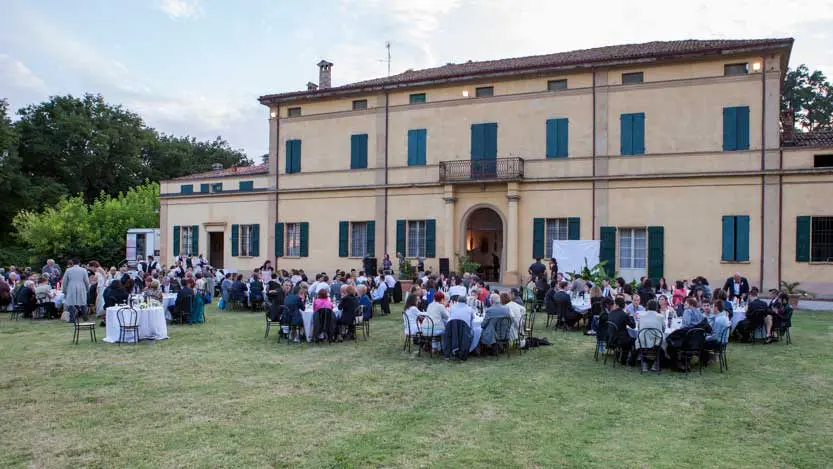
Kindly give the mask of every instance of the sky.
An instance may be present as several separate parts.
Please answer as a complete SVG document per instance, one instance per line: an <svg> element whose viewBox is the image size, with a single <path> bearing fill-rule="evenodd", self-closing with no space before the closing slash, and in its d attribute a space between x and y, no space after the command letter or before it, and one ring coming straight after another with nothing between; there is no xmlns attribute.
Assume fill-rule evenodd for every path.
<svg viewBox="0 0 833 469"><path fill-rule="evenodd" d="M43 100L53 95L99 93L110 103L121 104L142 116L148 125L166 133L208 139L221 136L255 160L268 151L268 109L256 102L259 95L305 89L305 83L319 79L316 65L322 58L333 62L333 86L387 75L385 41L391 41L391 73L458 62L525 56L617 44L686 39L792 37L796 40L789 64L794 67L802 63L833 77L833 0L688 0L684 3L665 0L566 2L555 0L123 0L0 0L0 98L8 99L13 110Z"/></svg>

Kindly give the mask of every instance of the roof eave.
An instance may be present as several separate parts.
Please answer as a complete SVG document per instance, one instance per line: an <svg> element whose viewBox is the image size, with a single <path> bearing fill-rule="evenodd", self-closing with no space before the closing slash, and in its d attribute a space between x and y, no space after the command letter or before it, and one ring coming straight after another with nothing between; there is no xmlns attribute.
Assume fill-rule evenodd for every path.
<svg viewBox="0 0 833 469"><path fill-rule="evenodd" d="M582 62L553 66L536 66L512 69L497 72L491 71L464 73L436 79L404 81L390 84L381 84L353 87L344 87L312 91L301 91L288 93L259 96L258 101L263 105L268 106L312 100L320 100L329 98L423 87L442 84L466 82L507 76L530 75L578 70L576 69L615 67L664 61L682 60L719 54L726 55L736 55L786 49L788 57L794 41L790 38L776 43L734 48L712 48L689 53L676 53L658 54L654 56L632 59L608 60L592 62Z"/></svg>

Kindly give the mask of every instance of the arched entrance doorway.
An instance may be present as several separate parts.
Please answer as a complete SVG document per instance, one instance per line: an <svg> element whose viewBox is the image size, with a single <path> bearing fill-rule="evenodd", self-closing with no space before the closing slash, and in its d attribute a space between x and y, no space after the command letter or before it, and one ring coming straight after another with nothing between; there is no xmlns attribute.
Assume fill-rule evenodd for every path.
<svg viewBox="0 0 833 469"><path fill-rule="evenodd" d="M489 207L481 206L471 210L464 219L463 234L464 232L464 251L471 256L473 261L481 265L479 276L486 281L493 282L500 282L504 256L504 224L502 218L497 211Z"/></svg>

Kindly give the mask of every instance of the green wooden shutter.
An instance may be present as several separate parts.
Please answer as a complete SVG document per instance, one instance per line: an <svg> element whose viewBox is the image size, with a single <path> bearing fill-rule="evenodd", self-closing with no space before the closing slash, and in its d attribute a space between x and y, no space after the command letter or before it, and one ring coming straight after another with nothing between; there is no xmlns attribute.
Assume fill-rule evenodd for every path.
<svg viewBox="0 0 833 469"><path fill-rule="evenodd" d="M397 220L396 225L396 248L397 254L401 254L403 256L407 256L406 247L406 220Z"/></svg>
<svg viewBox="0 0 833 469"><path fill-rule="evenodd" d="M239 225L234 223L231 227L231 256L236 258L239 254Z"/></svg>
<svg viewBox="0 0 833 469"><path fill-rule="evenodd" d="M622 114L620 117L620 155L633 155L633 119L631 114Z"/></svg>
<svg viewBox="0 0 833 469"><path fill-rule="evenodd" d="M430 219L426 221L426 248L425 257L430 258L436 257L436 220Z"/></svg>
<svg viewBox="0 0 833 469"><path fill-rule="evenodd" d="M368 221L366 227L367 230L366 235L366 250L369 257L375 257L375 221Z"/></svg>
<svg viewBox="0 0 833 469"><path fill-rule="evenodd" d="M581 240L580 229L580 217L572 217L568 219L568 240Z"/></svg>
<svg viewBox="0 0 833 469"><path fill-rule="evenodd" d="M532 257L536 259L545 257L546 250L545 243L545 218L534 218L533 223L533 244Z"/></svg>
<svg viewBox="0 0 833 469"><path fill-rule="evenodd" d="M648 228L648 263L647 276L656 284L660 278L664 276L664 227L660 226L652 226Z"/></svg>
<svg viewBox="0 0 833 469"><path fill-rule="evenodd" d="M557 120L557 157L567 157L568 155L569 129L568 118L562 118Z"/></svg>
<svg viewBox="0 0 833 469"><path fill-rule="evenodd" d="M193 192L193 184L186 184L180 186L180 192L183 194L192 194Z"/></svg>
<svg viewBox="0 0 833 469"><path fill-rule="evenodd" d="M252 228L250 243L251 241L250 252L251 257L259 257L259 248L260 244L259 237L259 224L253 224L251 230Z"/></svg>
<svg viewBox="0 0 833 469"><path fill-rule="evenodd" d="M242 191L250 191L254 190L253 181L240 181L239 184L239 190Z"/></svg>
<svg viewBox="0 0 833 469"><path fill-rule="evenodd" d="M338 247L339 257L348 257L349 253L349 221L339 221L339 234Z"/></svg>
<svg viewBox="0 0 833 469"><path fill-rule="evenodd" d="M641 155L645 153L645 113L637 113L633 115L633 154L637 155Z"/></svg>
<svg viewBox="0 0 833 469"><path fill-rule="evenodd" d="M191 228L192 234L192 242L191 249L192 255L197 255L199 250L199 226L194 224Z"/></svg>
<svg viewBox="0 0 833 469"><path fill-rule="evenodd" d="M616 272L616 227L604 227L604 226L600 228L600 261L606 261L605 269L608 276L613 277Z"/></svg>
<svg viewBox="0 0 833 469"><path fill-rule="evenodd" d="M737 150L737 115L736 108L732 107L723 108L723 151L733 151Z"/></svg>
<svg viewBox="0 0 833 469"><path fill-rule="evenodd" d="M275 257L282 257L284 254L284 223L275 223Z"/></svg>
<svg viewBox="0 0 833 469"><path fill-rule="evenodd" d="M811 240L811 216L800 216L796 218L796 262L810 262Z"/></svg>
<svg viewBox="0 0 833 469"><path fill-rule="evenodd" d="M557 119L548 119L546 122L546 158L553 158L558 157L558 130Z"/></svg>
<svg viewBox="0 0 833 469"><path fill-rule="evenodd" d="M750 226L750 216L737 216L735 220L735 232L736 236L735 241L735 261L749 261Z"/></svg>
<svg viewBox="0 0 833 469"><path fill-rule="evenodd" d="M736 108L737 121L736 126L737 143L736 150L749 150L749 134L750 130L749 115L749 107L746 106Z"/></svg>
<svg viewBox="0 0 833 469"><path fill-rule="evenodd" d="M205 183L201 184L200 185L200 193L208 193L209 191L209 184Z"/></svg>
<svg viewBox="0 0 833 469"><path fill-rule="evenodd" d="M309 222L300 222L300 257L309 257Z"/></svg>
<svg viewBox="0 0 833 469"><path fill-rule="evenodd" d="M408 166L412 166L417 165L418 143L417 130L409 130L407 136L407 162Z"/></svg>
<svg viewBox="0 0 833 469"><path fill-rule="evenodd" d="M722 250L721 261L735 261L735 216L722 216Z"/></svg>
<svg viewBox="0 0 833 469"><path fill-rule="evenodd" d="M471 127L471 160L480 160L484 158L485 150L484 151L485 141L485 130L482 124L473 124Z"/></svg>
<svg viewBox="0 0 833 469"><path fill-rule="evenodd" d="M180 253L180 226L173 226L172 245L173 256L178 256Z"/></svg>
<svg viewBox="0 0 833 469"><path fill-rule="evenodd" d="M419 165L426 165L427 161L427 129L419 129L417 135L417 159L416 163Z"/></svg>
<svg viewBox="0 0 833 469"><path fill-rule="evenodd" d="M289 174L294 172L293 170L294 152L293 154L294 148L293 140L287 140L285 146L285 173Z"/></svg>
<svg viewBox="0 0 833 469"><path fill-rule="evenodd" d="M489 123L483 124L484 128L484 158L493 159L497 158L497 123Z"/></svg>
<svg viewBox="0 0 833 469"><path fill-rule="evenodd" d="M293 172L298 173L302 172L301 171L302 140L295 140L293 146L294 144L294 149L293 153L294 157L293 162Z"/></svg>
<svg viewBox="0 0 833 469"><path fill-rule="evenodd" d="M351 136L351 169L362 169L367 168L368 134L357 134Z"/></svg>

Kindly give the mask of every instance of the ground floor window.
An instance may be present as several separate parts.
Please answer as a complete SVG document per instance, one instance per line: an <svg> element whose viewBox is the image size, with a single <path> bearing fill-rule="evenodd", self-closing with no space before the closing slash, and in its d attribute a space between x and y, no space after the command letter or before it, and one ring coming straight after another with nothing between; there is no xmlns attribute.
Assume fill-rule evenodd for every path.
<svg viewBox="0 0 833 469"><path fill-rule="evenodd" d="M408 221L407 250L407 257L426 257L426 221L422 220L417 221Z"/></svg>
<svg viewBox="0 0 833 469"><path fill-rule="evenodd" d="M350 247L350 257L364 257L367 253L367 242L368 222L350 222L350 238L351 242Z"/></svg>
<svg viewBox="0 0 833 469"><path fill-rule="evenodd" d="M545 219L545 246L546 258L554 258L553 247L553 241L563 241L569 239L568 230L568 218L558 218L554 219Z"/></svg>
<svg viewBox="0 0 833 469"><path fill-rule="evenodd" d="M647 230L643 228L619 228L619 268L624 269L645 269L647 265Z"/></svg>
<svg viewBox="0 0 833 469"><path fill-rule="evenodd" d="M812 217L811 222L811 262L833 262L833 217Z"/></svg>
<svg viewBox="0 0 833 469"><path fill-rule="evenodd" d="M293 257L300 257L301 251L300 252L301 243L300 223L286 223L286 256Z"/></svg>
<svg viewBox="0 0 833 469"><path fill-rule="evenodd" d="M193 240L194 234L193 226L181 226L181 234L180 251L181 255L186 256L194 256L198 253L193 252Z"/></svg>

